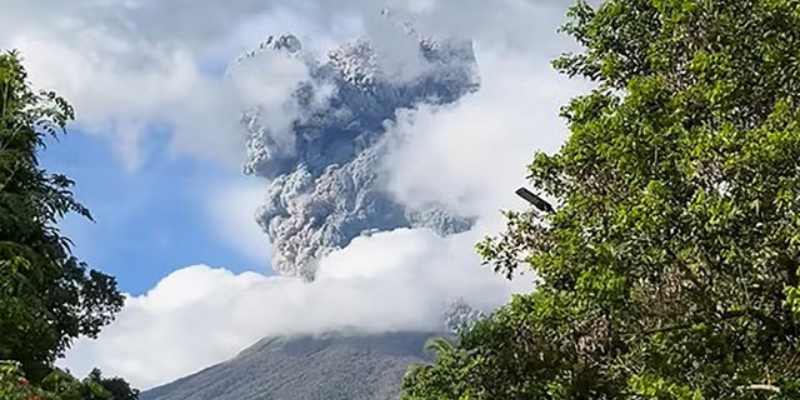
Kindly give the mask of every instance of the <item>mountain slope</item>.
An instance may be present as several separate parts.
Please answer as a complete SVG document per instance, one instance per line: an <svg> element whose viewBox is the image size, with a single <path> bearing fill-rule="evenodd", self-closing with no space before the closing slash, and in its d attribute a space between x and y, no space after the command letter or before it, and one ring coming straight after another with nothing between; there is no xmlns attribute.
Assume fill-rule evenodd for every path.
<svg viewBox="0 0 800 400"><path fill-rule="evenodd" d="M342 334L330 334L317 337L309 336L265 338L248 348L232 359L171 383L141 393L140 400L317 400L380 400L397 398L402 377L410 364L428 361L423 349L426 340L438 334L431 333L407 332L370 335L347 336Z"/></svg>

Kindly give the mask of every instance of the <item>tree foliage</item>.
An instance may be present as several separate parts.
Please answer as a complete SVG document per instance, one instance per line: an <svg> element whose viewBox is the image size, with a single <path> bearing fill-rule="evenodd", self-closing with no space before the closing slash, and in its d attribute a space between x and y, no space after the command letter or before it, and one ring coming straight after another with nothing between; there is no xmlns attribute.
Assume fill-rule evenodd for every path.
<svg viewBox="0 0 800 400"><path fill-rule="evenodd" d="M18 360L31 379L38 381L51 371L52 362L68 348L72 340L81 335L95 337L102 327L110 322L124 303L113 278L93 270L87 272L87 266L70 254L70 240L60 234L57 224L67 213L76 213L91 219L89 211L74 199L71 190L73 182L63 175L48 173L38 165L37 151L43 147L46 135L56 136L74 116L73 110L67 102L53 93L33 91L16 53L0 54L0 359Z"/></svg>
<svg viewBox="0 0 800 400"><path fill-rule="evenodd" d="M122 378L104 378L99 370L95 369L82 381L74 378L69 373L57 369L52 372L38 385L34 385L26 379L18 362L0 362L0 399L8 400L138 400L138 390L132 389Z"/></svg>
<svg viewBox="0 0 800 400"><path fill-rule="evenodd" d="M463 336L455 347L439 346L436 363L411 369L404 384L405 399L800 399L800 292L798 270L800 259L800 3L796 0L608 0L595 8L581 1L570 10L565 28L586 50L561 57L553 63L562 72L596 81L596 89L574 100L562 110L571 134L557 154L537 154L529 167L531 185L557 205L553 214L508 212L508 231L478 244L479 252L497 271L511 276L522 267L536 274L538 283L532 294L521 295Z"/></svg>

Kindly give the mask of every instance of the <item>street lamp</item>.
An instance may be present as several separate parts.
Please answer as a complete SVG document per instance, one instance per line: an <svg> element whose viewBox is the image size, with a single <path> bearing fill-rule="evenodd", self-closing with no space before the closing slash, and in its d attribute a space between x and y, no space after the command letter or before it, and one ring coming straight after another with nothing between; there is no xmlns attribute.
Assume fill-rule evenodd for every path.
<svg viewBox="0 0 800 400"><path fill-rule="evenodd" d="M515 193L521 197L532 205L539 210L545 213L551 213L555 211L553 207L546 201L537 195L533 193L527 189L523 187L518 189Z"/></svg>

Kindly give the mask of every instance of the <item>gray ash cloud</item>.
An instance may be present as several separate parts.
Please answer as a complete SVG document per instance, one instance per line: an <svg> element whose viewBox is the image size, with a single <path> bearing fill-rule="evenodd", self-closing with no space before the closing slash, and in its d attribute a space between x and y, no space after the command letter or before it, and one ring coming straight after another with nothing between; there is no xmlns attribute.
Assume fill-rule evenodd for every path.
<svg viewBox="0 0 800 400"><path fill-rule="evenodd" d="M300 83L287 103L299 113L287 132L271 132L263 110L257 107L245 112L242 120L247 129L248 158L244 168L245 173L269 179L269 185L264 205L259 210L257 220L272 241L274 270L284 275L313 279L317 261L329 252L346 246L355 238L367 232L384 231L407 227L427 227L443 235L467 231L473 223L471 216L455 215L438 203L411 208L395 200L384 188L382 160L391 149L386 135L399 110L413 108L421 104L450 104L479 87L476 61L470 41L415 39L419 58L413 76L400 79L381 63L381 53L367 41L359 40L332 51L324 61L316 61L304 54L299 40L290 34L271 38L239 61L259 57L262 52L279 52L282 56L302 58L310 71L308 81Z"/></svg>

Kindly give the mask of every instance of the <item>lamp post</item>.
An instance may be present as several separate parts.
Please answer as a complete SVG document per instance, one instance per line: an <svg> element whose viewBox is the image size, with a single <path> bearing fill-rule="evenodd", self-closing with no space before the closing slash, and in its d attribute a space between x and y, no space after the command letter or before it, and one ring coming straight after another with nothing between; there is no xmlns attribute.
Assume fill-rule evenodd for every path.
<svg viewBox="0 0 800 400"><path fill-rule="evenodd" d="M556 210L546 201L537 195L527 189L523 187L518 189L515 193L521 197L542 212L547 213L552 213Z"/></svg>

